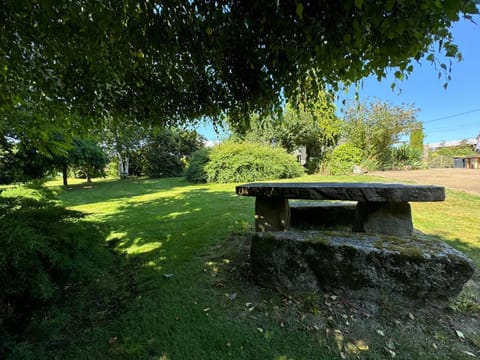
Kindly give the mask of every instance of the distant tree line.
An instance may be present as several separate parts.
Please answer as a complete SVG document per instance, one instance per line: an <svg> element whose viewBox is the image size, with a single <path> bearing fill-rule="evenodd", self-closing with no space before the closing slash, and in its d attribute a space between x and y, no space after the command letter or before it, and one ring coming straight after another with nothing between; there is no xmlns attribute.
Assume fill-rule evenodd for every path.
<svg viewBox="0 0 480 360"><path fill-rule="evenodd" d="M32 139L28 135L11 132L5 132L0 138L0 184L6 184L41 179L61 173L65 186L69 176L85 178L87 182L91 182L92 177L109 175L125 178L131 175L141 176L164 177L180 176L185 168L186 161L192 153L203 147L203 138L195 131L176 128L171 129L163 128L136 129L132 131L133 125L139 125L132 122L132 127L126 126L117 129L113 133L112 128L103 130L90 135L74 136L66 135L59 128L49 135L44 143L41 139Z"/></svg>

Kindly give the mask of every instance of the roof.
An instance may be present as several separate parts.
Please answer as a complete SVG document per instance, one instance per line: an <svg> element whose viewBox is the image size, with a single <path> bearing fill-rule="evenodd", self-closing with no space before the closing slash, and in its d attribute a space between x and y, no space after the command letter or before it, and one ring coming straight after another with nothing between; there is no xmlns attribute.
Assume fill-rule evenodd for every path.
<svg viewBox="0 0 480 360"><path fill-rule="evenodd" d="M446 141L435 143L427 144L428 148L432 149L436 149L441 148L459 146L464 144L471 145L473 145L472 146L477 144L477 139L475 138L469 138L471 139L456 140Z"/></svg>

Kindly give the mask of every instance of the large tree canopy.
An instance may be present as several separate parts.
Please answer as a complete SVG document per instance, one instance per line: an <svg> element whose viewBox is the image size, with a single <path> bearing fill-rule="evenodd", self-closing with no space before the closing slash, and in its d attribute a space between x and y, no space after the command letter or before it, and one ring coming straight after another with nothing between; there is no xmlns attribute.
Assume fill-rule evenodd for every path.
<svg viewBox="0 0 480 360"><path fill-rule="evenodd" d="M435 63L437 56L458 57L459 53L449 29L452 22L478 12L474 0L328 0L322 1L300 0L253 1L249 0L167 0L163 1L133 0L1 0L0 12L0 109L5 115L10 109L28 106L36 108L55 108L90 116L119 115L144 119L156 119L164 123L196 118L203 116L235 115L269 111L281 104L282 98L295 99L306 89L314 95L326 85L335 89L338 85L351 83L371 74L383 78L387 68L394 68L398 79L411 72L415 61L425 57Z"/></svg>

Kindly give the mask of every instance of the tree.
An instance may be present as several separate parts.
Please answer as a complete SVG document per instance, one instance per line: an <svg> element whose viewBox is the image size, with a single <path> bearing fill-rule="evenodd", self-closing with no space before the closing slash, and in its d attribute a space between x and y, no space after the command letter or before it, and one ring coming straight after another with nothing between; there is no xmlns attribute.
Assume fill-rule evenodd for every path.
<svg viewBox="0 0 480 360"><path fill-rule="evenodd" d="M292 152L302 147L306 149L307 163L314 162L316 166L324 155L326 149L336 144L340 133L341 123L335 113L335 106L333 102L325 92L321 90L313 100L301 102L295 105L287 103L283 111L280 115L272 115L270 119L262 119L256 114L252 115L250 121L250 129L245 130L245 136L240 133L234 134L237 136L248 141L267 145L277 146L281 146L289 152Z"/></svg>
<svg viewBox="0 0 480 360"><path fill-rule="evenodd" d="M153 130L152 128L144 125L134 119L123 119L108 117L104 122L104 128L99 131L97 136L98 140L104 144L111 155L111 158L118 160L118 176L123 179L128 178L130 171L132 156L135 157L135 155L145 144L146 139Z"/></svg>
<svg viewBox="0 0 480 360"><path fill-rule="evenodd" d="M413 124L411 131L410 129L410 134L409 143L412 148L416 151L420 153L423 153L424 147L424 141L425 135L424 133L422 124L418 122L419 123Z"/></svg>
<svg viewBox="0 0 480 360"><path fill-rule="evenodd" d="M425 57L449 75L448 59L462 57L453 41L450 26L462 16L469 18L478 12L476 0L376 1L365 0L287 1L182 0L172 1L63 0L40 2L25 0L6 0L0 8L0 116L4 117L18 106L33 102L39 108L52 108L61 113L90 115L82 120L118 116L168 124L191 121L202 116L218 117L227 114L236 122L247 121L245 115L254 112L263 114L280 109L283 99L294 100L306 87L312 95L327 86L335 89L373 74L380 78L385 77L387 69L392 69L399 80L412 72L417 61Z"/></svg>
<svg viewBox="0 0 480 360"><path fill-rule="evenodd" d="M350 143L356 147L363 150L365 159L376 162L380 167L384 167L391 161L392 149L393 145L399 142L401 136L409 133L413 124L418 124L415 116L418 110L411 105L396 106L377 100L370 103L359 103L348 106L345 111L344 116L344 123L343 136L345 141Z"/></svg>
<svg viewBox="0 0 480 360"><path fill-rule="evenodd" d="M285 113L284 120L281 125L280 129L279 140L285 148L291 151L304 146L306 150L306 160L307 164L313 164L313 170L316 170L327 149L333 146L337 143L340 133L341 124L335 113L335 108L332 102L328 101L323 91L311 107L302 104L296 109L288 105Z"/></svg>
<svg viewBox="0 0 480 360"><path fill-rule="evenodd" d="M25 134L12 134L8 137L3 136L5 147L3 153L5 159L3 164L0 162L0 167L8 177L3 176L10 182L17 181L27 181L35 179L41 179L49 175L53 175L60 171L62 172L63 181L63 185L67 187L68 168L79 168L90 183L92 172L103 174L103 170L107 162L107 158L96 142L80 137L71 137L60 129L58 129L52 133L45 133L43 139L32 139L30 136L34 133L28 132ZM0 150L0 160L2 153Z"/></svg>
<svg viewBox="0 0 480 360"><path fill-rule="evenodd" d="M190 131L176 128L170 129L165 128L156 130L147 140L141 151L142 162L144 167L144 171L146 175L154 177L176 177L181 175L185 167L186 159L194 152L203 147L202 137L195 131Z"/></svg>
<svg viewBox="0 0 480 360"><path fill-rule="evenodd" d="M67 141L65 135L59 131L50 134L39 132L33 137L34 131L21 132L17 132L12 131L5 139L6 143L10 145L10 171L6 171L11 175L10 181L27 181L35 179L41 179L49 175L52 175L61 170L63 174L63 179L64 185L67 185L67 168L70 161L68 156L68 152L71 147L71 143Z"/></svg>
<svg viewBox="0 0 480 360"><path fill-rule="evenodd" d="M94 141L85 139L77 139L79 138L73 140L73 148L69 152L69 159L71 165L80 169L85 177L87 182L90 183L92 175L94 172L104 175L104 169L108 161L102 149Z"/></svg>
<svg viewBox="0 0 480 360"><path fill-rule="evenodd" d="M15 166L14 168L15 161L15 157L13 152L14 144L8 140L6 136L0 136L0 184L8 184L14 181L15 177Z"/></svg>

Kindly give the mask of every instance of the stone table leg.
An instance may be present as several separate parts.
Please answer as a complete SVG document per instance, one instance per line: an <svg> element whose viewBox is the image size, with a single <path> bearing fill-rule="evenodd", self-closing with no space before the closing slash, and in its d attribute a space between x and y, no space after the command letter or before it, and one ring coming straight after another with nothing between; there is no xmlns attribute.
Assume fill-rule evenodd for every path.
<svg viewBox="0 0 480 360"><path fill-rule="evenodd" d="M290 212L289 208L288 199L282 198L257 197L255 203L255 228L257 232L274 231L283 231L287 229L289 225Z"/></svg>
<svg viewBox="0 0 480 360"><path fill-rule="evenodd" d="M411 236L413 231L413 226L411 214L411 208L409 202L357 202L356 217L353 227L353 232L364 232L368 234L383 234L397 236Z"/></svg>

